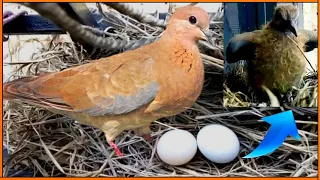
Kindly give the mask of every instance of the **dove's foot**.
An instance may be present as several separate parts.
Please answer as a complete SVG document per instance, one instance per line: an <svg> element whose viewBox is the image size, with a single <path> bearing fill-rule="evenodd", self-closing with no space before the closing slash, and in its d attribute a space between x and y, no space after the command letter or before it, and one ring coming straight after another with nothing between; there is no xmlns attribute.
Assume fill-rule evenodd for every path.
<svg viewBox="0 0 320 180"><path fill-rule="evenodd" d="M123 156L123 155L117 146L114 142L111 142L109 143L111 147L115 149L117 155L119 156Z"/></svg>
<svg viewBox="0 0 320 180"><path fill-rule="evenodd" d="M143 126L142 126L134 130L135 134L138 134L136 135L140 136L149 142L153 141L152 140L152 136L149 134L151 133L150 128L150 124L148 124Z"/></svg>
<svg viewBox="0 0 320 180"><path fill-rule="evenodd" d="M150 134L146 134L142 136L143 138L149 142L151 142L153 139L151 135Z"/></svg>
<svg viewBox="0 0 320 180"><path fill-rule="evenodd" d="M115 150L117 155L119 156L123 156L123 155L120 151L116 144L115 145L114 141L118 135L122 133L122 124L118 123L120 122L115 120L109 121L111 120L106 120L102 126L101 130L104 132L106 139L107 143Z"/></svg>

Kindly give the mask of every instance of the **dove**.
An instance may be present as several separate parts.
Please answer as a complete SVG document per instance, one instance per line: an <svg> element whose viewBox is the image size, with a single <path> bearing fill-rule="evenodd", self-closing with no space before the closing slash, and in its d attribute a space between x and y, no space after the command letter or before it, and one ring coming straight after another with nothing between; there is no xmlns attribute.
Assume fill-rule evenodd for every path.
<svg viewBox="0 0 320 180"><path fill-rule="evenodd" d="M129 50L122 53L99 59L83 65L66 69L59 72L52 72L45 74L17 79L3 84L3 99L22 102L45 108L53 113L65 115L83 124L89 125L99 129L104 132L108 144L113 147L119 156L123 155L114 142L116 137L126 130L133 130L139 136L150 136L150 124L158 119L178 114L186 110L193 105L202 91L204 80L204 67L197 44L199 40L211 41L211 34L209 30L209 16L203 9L195 6L186 6L177 9L170 18L166 28L159 40L133 50Z"/></svg>
<svg viewBox="0 0 320 180"><path fill-rule="evenodd" d="M317 32L303 29L297 30L297 21L299 13L297 9L294 5L282 4L275 8L273 19L260 30L257 30L236 35L228 42L226 49L226 61L229 63L237 63L241 60L246 61L247 70L244 74L243 82L246 83L256 91L263 90L267 91L269 90L275 94L279 95L289 92L293 86L297 86L305 72L307 61L304 55L304 52L308 52L318 47L318 43Z"/></svg>

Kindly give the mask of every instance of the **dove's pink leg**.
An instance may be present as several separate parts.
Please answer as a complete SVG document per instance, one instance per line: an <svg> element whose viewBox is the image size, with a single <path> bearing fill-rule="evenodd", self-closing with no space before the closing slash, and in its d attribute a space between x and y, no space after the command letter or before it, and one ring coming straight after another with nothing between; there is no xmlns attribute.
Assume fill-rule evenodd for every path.
<svg viewBox="0 0 320 180"><path fill-rule="evenodd" d="M112 121L109 121L105 123L111 123L106 125L103 127L108 127L104 129L105 136L108 143L116 152L117 155L119 156L123 156L123 155L120 151L116 144L113 142L115 138L116 137L122 132L121 129L117 128L114 128L113 123L112 125Z"/></svg>
<svg viewBox="0 0 320 180"><path fill-rule="evenodd" d="M123 155L117 146L114 142L109 142L110 146L115 149L117 155L119 156L123 156Z"/></svg>

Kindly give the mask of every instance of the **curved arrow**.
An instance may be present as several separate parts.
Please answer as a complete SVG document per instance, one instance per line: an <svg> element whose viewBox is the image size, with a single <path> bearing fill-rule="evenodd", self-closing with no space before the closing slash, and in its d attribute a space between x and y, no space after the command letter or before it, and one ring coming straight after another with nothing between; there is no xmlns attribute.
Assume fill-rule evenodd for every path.
<svg viewBox="0 0 320 180"><path fill-rule="evenodd" d="M271 153L281 146L287 137L289 135L293 137L298 140L300 140L300 139L292 111L291 110L283 112L262 118L265 121L271 125L264 139L263 140L255 150L243 158L252 158L262 156Z"/></svg>

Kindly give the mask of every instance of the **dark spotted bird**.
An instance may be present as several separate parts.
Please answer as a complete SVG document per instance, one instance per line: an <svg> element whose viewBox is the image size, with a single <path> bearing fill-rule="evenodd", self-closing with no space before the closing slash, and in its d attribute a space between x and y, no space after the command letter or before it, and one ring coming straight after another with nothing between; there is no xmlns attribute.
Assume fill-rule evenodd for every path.
<svg viewBox="0 0 320 180"><path fill-rule="evenodd" d="M262 89L266 88L273 92L279 98L281 94L287 93L291 90L292 86L297 86L305 72L307 63L304 53L311 51L318 46L317 32L306 30L297 30L298 9L293 5L278 5L275 10L273 19L260 30L240 34L233 37L228 44L226 48L226 61L229 63L237 63L241 60L245 60L246 62L247 71L242 78L243 85L254 89L255 92L263 93Z"/></svg>

